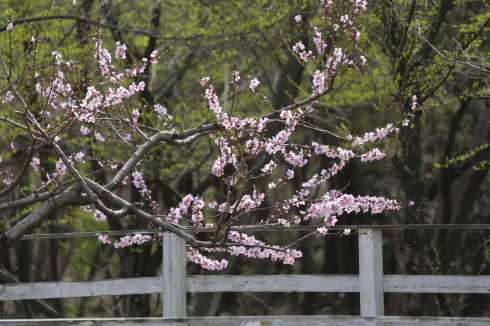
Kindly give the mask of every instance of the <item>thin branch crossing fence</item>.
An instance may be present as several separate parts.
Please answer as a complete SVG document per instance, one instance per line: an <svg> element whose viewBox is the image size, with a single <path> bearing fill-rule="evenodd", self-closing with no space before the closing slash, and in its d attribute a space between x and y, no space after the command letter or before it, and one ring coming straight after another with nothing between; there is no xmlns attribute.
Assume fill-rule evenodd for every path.
<svg viewBox="0 0 490 326"><path fill-rule="evenodd" d="M0 284L0 300L54 299L59 298L162 293L163 309L163 317L155 318L126 318L28 319L0 320L0 325L161 325L169 326L194 325L237 325L252 326L265 325L278 326L307 325L311 326L324 325L352 325L367 326L400 325L490 325L490 318L426 317L384 316L384 293L469 293L490 294L490 276L394 275L383 275L382 242L382 229L490 229L490 225L386 225L382 226L337 226L329 229L353 228L359 230L359 275L269 275L235 276L209 275L191 276L186 274L185 240L171 233L162 233L163 248L162 277L148 277L107 280L65 282L49 282L14 284ZM228 317L186 317L186 292L360 292L360 316L250 316ZM49 235L34 235L23 237L27 240L38 238L63 238L105 235L119 235L139 233L148 234L159 232L155 230L132 230ZM294 230L309 231L308 227L283 228L288 231ZM192 231L209 232L210 229L192 229ZM258 230L259 226L246 229ZM244 232L245 228L235 228Z"/></svg>

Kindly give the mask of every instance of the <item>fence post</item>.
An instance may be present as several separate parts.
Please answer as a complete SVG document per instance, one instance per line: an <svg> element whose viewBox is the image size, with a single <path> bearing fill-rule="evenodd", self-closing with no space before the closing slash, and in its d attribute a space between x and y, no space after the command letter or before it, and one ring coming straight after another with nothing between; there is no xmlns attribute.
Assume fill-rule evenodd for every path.
<svg viewBox="0 0 490 326"><path fill-rule="evenodd" d="M360 305L362 317L369 317L384 316L383 262L382 251L382 234L381 230L360 230L359 235L359 271L360 293ZM363 326L382 326L382 323L369 322L365 322Z"/></svg>
<svg viewBox="0 0 490 326"><path fill-rule="evenodd" d="M162 298L163 306L163 317L186 317L186 244L185 240L173 233L168 232L164 232L162 237L163 253L163 259L162 263L163 269L163 294ZM172 326L183 325L182 323L164 323L165 326Z"/></svg>

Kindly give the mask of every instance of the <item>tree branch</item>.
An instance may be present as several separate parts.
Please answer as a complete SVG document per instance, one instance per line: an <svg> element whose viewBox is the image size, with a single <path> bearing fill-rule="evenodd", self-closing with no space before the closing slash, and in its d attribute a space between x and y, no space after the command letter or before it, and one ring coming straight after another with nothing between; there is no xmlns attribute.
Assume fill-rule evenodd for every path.
<svg viewBox="0 0 490 326"><path fill-rule="evenodd" d="M45 219L55 212L67 206L74 205L78 205L78 206L90 204L91 202L89 198L80 194L81 187L77 184L55 196L50 198L43 203L36 209L9 230L0 236L0 253L4 253L24 235L33 229L39 227Z"/></svg>

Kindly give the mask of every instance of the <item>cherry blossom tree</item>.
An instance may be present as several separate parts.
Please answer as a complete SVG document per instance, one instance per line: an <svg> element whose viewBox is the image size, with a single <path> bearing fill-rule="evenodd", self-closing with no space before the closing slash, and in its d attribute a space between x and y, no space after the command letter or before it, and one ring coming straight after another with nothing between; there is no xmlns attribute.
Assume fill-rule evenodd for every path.
<svg viewBox="0 0 490 326"><path fill-rule="evenodd" d="M28 46L32 54L25 66L18 71L14 69L13 43L9 42L10 50L0 52L2 86L7 89L2 98L1 122L2 128L14 129L30 142L25 162L16 168L3 166L0 155L0 179L4 187L0 192L0 198L18 190L23 198L0 203L0 211L30 206L29 214L0 236L0 250L5 251L12 247L20 238L39 226L55 212L67 207L80 206L98 221L136 216L152 227L177 234L188 242L188 259L208 269L218 270L227 266L226 260L217 261L206 257L207 253L220 252L292 264L302 253L293 247L299 240L292 239L289 245L281 246L260 241L248 233L255 227L281 228L299 224L310 219L321 219L321 227L307 236L324 236L343 214L355 212L381 213L386 210L398 210L401 206L396 200L379 197L350 195L341 189L329 189L328 180L342 169L348 161L356 159L366 162L383 159L387 153L372 144L398 131L394 123L359 136L338 134L306 123L307 117L313 113L319 100L334 91L335 80L347 73L355 73L367 60L358 53L362 36L361 15L366 9L366 1L321 1L319 18L314 20L304 19L299 15L294 18L298 24L305 24L312 32L312 50L299 41L290 49L311 73L309 95L284 108L272 107L245 52L247 71L233 70L230 77L230 108L225 110L211 78L205 76L194 85L202 88L202 99L213 114L215 121L179 131L167 109L159 103L138 105L131 100L146 89L145 83L133 80L166 58L166 47L155 51L127 69L123 66L129 44L106 44L99 29L94 25L93 50L94 76L84 75L87 69L71 56L68 48L51 52L50 67L38 66L37 48L42 41L42 30L32 29ZM159 146L185 146L209 136L216 146L217 157L210 168L213 175L219 178L227 192L223 199L187 193L178 206L163 211L146 183L144 173L139 168L149 153ZM282 190L291 185L297 169L308 169L314 156L325 156L337 162L330 166L310 174L310 178L288 196ZM82 150L75 150L66 144L74 137L110 148L124 148L116 160L109 155L93 158ZM101 235L100 241L118 248L159 240L157 236L136 234L115 240ZM297 135L312 130L336 137L345 146L301 142ZM237 100L245 95L260 98L264 111L254 115L248 114ZM144 202L132 202L115 191L130 182L139 191ZM56 165L56 171L50 173L40 168L42 163L38 155L40 149L48 150ZM207 240L198 239L192 229L204 227L213 231ZM112 171L108 184L97 183L93 177L103 171ZM271 213L268 218L252 223L250 218L264 209ZM15 148L16 139L3 144L2 156ZM6 23L10 41L17 27L9 19ZM28 194L18 185L26 181L35 183ZM279 199L275 204L265 205L265 198L273 194ZM400 126L408 126L410 115L400 121ZM39 107L33 107L33 97L40 99ZM412 97L412 110L416 110L416 97ZM147 117L159 122L156 128ZM96 169L89 161L99 163ZM343 233L347 236L352 230L346 229Z"/></svg>

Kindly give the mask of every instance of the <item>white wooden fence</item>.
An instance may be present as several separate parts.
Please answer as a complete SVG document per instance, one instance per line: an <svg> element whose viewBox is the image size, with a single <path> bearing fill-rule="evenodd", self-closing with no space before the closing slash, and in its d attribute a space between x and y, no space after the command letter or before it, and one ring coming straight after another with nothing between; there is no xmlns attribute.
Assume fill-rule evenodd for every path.
<svg viewBox="0 0 490 326"><path fill-rule="evenodd" d="M166 325L243 325L250 326L269 325L274 326L307 325L311 326L324 325L360 325L364 326L397 325L490 325L490 318L422 317L384 316L384 306L383 293L473 293L490 294L490 276L441 276L383 275L382 248L382 239L381 230L370 229L359 232L359 275L309 275L199 276L186 276L185 240L171 233L163 233L163 277L133 278L125 279L71 282L53 282L14 284L0 284L0 300L16 300L140 294L163 293L163 318L120 318L78 319L0 320L0 325ZM229 317L186 317L186 292L360 292L361 316L251 316Z"/></svg>

